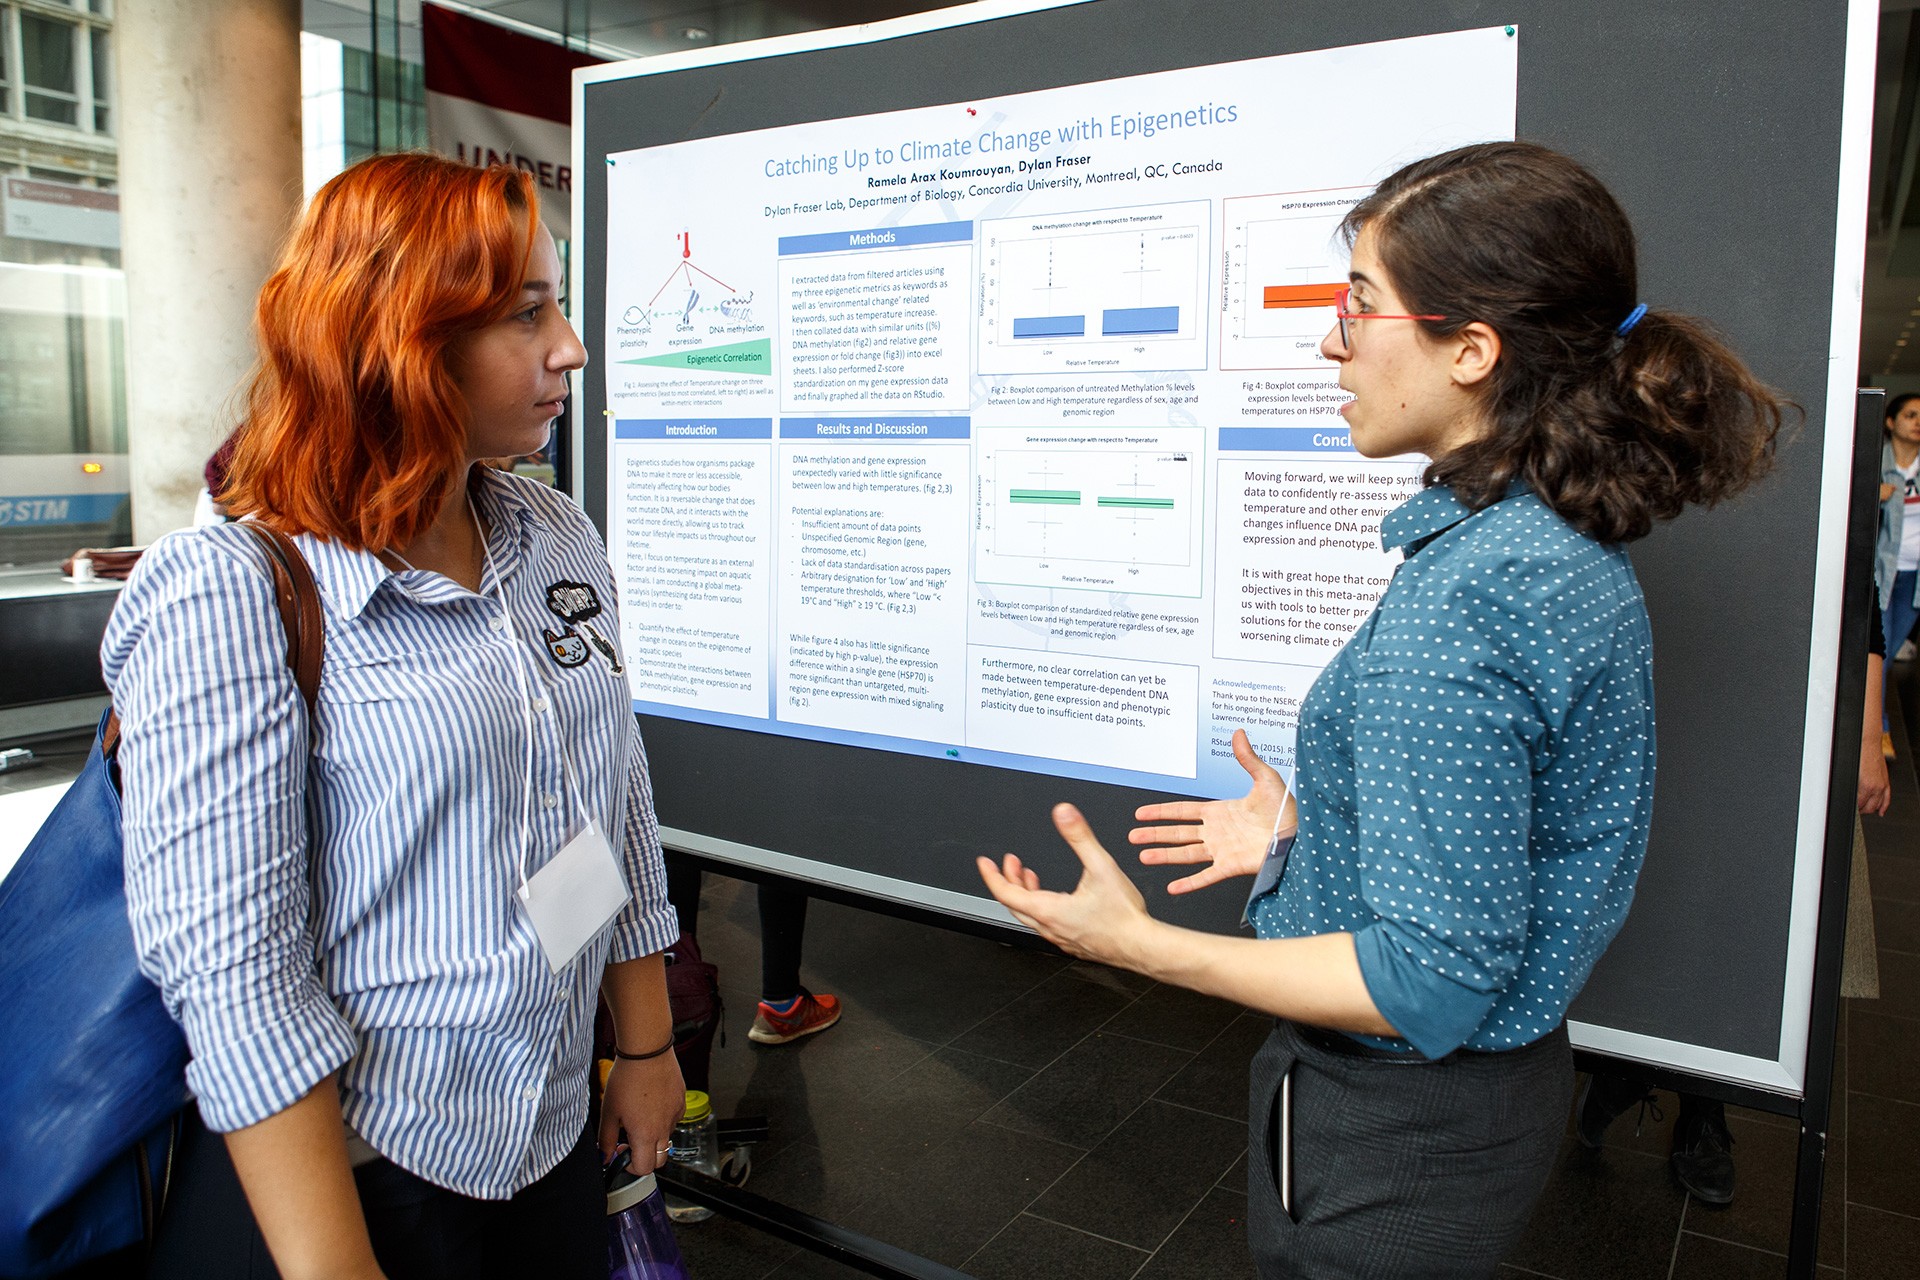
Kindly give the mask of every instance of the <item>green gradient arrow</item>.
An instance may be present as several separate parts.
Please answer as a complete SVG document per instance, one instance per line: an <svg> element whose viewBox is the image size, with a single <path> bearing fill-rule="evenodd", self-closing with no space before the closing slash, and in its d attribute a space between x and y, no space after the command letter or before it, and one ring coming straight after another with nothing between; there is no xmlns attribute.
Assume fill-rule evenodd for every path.
<svg viewBox="0 0 1920 1280"><path fill-rule="evenodd" d="M662 355L623 360L622 364L687 369L697 371L771 376L771 343L769 339L760 339L741 343L677 351Z"/></svg>

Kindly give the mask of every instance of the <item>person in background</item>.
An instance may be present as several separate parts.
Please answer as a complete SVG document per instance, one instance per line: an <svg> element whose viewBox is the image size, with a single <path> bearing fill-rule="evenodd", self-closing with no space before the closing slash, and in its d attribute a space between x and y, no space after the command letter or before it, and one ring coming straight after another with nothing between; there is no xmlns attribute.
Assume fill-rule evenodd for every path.
<svg viewBox="0 0 1920 1280"><path fill-rule="evenodd" d="M1920 394L1906 393L1889 400L1883 428L1880 495L1881 510L1876 545L1875 580L1884 623L1884 662L1895 662L1920 616ZM1882 752L1891 759L1894 747L1882 707L1879 715Z"/></svg>
<svg viewBox="0 0 1920 1280"><path fill-rule="evenodd" d="M1253 1062L1249 1109L1249 1238L1261 1277L1489 1277L1526 1226L1564 1135L1574 1077L1564 1014L1625 918L1646 849L1655 781L1651 628L1625 544L1688 507L1727 500L1768 469L1785 406L1697 321L1638 303L1635 237L1623 209L1595 176L1573 160L1529 142L1472 145L1410 164L1387 178L1345 217L1352 269L1321 352L1338 365L1352 447L1367 457L1427 456L1426 488L1384 518L1382 542L1405 555L1379 604L1314 683L1298 712L1296 816L1277 775L1234 735L1253 786L1242 799L1145 805L1131 837L1147 863L1207 864L1172 887L1184 891L1239 874L1256 875L1247 913L1257 938L1219 936L1160 924L1072 805L1053 813L1083 872L1073 892L1047 891L1017 856L978 860L982 879L1014 916L1069 952L1275 1014L1276 1027Z"/></svg>
<svg viewBox="0 0 1920 1280"><path fill-rule="evenodd" d="M761 995L748 1035L755 1043L779 1045L828 1029L840 1020L842 1009L836 996L814 994L801 984L799 975L808 902L806 893L789 885L762 882L757 887L762 976ZM677 914L682 935L697 939L702 875L698 867L670 856L668 860L668 894Z"/></svg>
<svg viewBox="0 0 1920 1280"><path fill-rule="evenodd" d="M112 617L102 661L124 727L126 890L140 960L186 1033L194 1098L150 1272L155 1278L606 1277L603 1163L624 1137L637 1171L659 1166L684 1103L661 960L674 935L643 748L614 652L582 641L570 616L617 640L613 581L597 531L575 505L549 488L476 464L541 448L586 352L556 304L559 264L528 174L411 153L366 159L318 192L259 296L260 363L218 499L236 519L260 520L291 536L314 572L324 613L326 661L313 717L296 687L265 556L245 529L223 524L166 535L145 554ZM620 1055L606 1084L598 1133L588 1131L589 1065L597 994L611 1005Z"/></svg>

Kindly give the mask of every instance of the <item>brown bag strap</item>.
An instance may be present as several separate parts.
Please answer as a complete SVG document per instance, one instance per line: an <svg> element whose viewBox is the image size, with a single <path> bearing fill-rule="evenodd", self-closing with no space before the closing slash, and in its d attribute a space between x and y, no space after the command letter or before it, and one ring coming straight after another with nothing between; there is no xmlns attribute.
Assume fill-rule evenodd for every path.
<svg viewBox="0 0 1920 1280"><path fill-rule="evenodd" d="M238 521L238 526L250 532L265 552L274 583L276 603L287 638L287 665L293 673L309 713L310 727L315 721L324 650L324 618L317 587L303 554L289 537L255 520ZM118 711L110 711L102 736L102 754L111 759L116 752L120 734Z"/></svg>

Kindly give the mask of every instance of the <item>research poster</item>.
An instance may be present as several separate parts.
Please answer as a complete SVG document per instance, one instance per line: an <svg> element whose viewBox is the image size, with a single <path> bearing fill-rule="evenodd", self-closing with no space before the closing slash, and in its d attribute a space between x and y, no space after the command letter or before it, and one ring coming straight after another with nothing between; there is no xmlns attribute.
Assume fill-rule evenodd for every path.
<svg viewBox="0 0 1920 1280"><path fill-rule="evenodd" d="M1467 142L1514 137L1518 33L1504 26L1292 55L706 139L609 155L606 348L596 355L609 413L609 534L635 710L685 720L1196 795L1238 795L1246 783L1228 748L1235 727L1289 774L1299 699L1384 591L1397 559L1379 549L1380 518L1418 488L1422 459L1366 460L1350 448L1335 365L1318 353L1348 268L1338 222L1373 183L1407 161Z"/></svg>

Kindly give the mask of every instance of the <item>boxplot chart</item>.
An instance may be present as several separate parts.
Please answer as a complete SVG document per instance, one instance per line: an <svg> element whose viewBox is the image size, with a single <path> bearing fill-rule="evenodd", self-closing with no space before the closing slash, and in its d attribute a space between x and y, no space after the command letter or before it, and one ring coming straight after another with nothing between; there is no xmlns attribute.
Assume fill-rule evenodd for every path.
<svg viewBox="0 0 1920 1280"><path fill-rule="evenodd" d="M1201 321L1209 220L1208 202L1197 201L1046 217L987 220L980 227L984 264L979 351L982 373L1076 373L1105 370L1117 372L1205 369L1206 337Z"/></svg>
<svg viewBox="0 0 1920 1280"><path fill-rule="evenodd" d="M992 432L981 460L978 580L1041 586L1111 587L1157 594L1198 594L1199 585L1200 432L1180 429L1154 448L1080 446L996 448Z"/></svg>
<svg viewBox="0 0 1920 1280"><path fill-rule="evenodd" d="M1334 322L1335 291L1346 284L1347 256L1336 230L1343 215L1369 188L1230 198L1223 202L1226 261L1222 318L1221 367L1225 369L1327 368L1332 364L1318 353L1319 344Z"/></svg>

